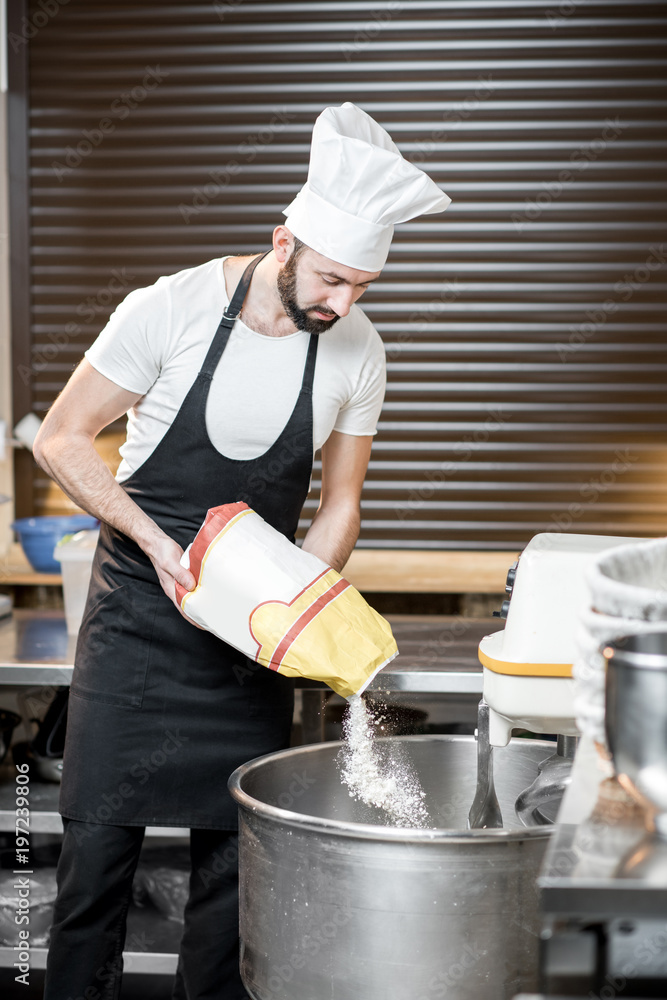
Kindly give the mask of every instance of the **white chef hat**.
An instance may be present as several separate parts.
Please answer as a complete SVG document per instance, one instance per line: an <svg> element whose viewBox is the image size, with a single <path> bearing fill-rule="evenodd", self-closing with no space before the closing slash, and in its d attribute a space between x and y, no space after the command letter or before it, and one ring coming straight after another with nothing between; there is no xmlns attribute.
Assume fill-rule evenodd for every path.
<svg viewBox="0 0 667 1000"><path fill-rule="evenodd" d="M387 132L365 112L349 101L340 106L326 108L318 117L313 128L308 179L291 204L284 210L287 225L292 233L308 246L331 260L360 270L379 271L385 264L393 234L394 224L407 221L421 215L443 212L452 201L421 169L405 159Z"/></svg>

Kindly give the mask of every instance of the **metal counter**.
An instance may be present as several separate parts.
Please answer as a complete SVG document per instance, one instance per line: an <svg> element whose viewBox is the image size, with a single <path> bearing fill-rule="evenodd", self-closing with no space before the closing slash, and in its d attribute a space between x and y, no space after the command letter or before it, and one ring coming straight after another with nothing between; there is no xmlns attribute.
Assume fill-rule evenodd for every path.
<svg viewBox="0 0 667 1000"><path fill-rule="evenodd" d="M545 915L543 969L548 996L559 992L570 995L570 989L587 996L667 997L667 843L651 832L650 813L638 805L620 786L602 760L590 740L583 737L573 765L572 780L559 811L557 826L538 881Z"/></svg>
<svg viewBox="0 0 667 1000"><path fill-rule="evenodd" d="M412 616L394 616L391 621L401 654L377 675L369 688L374 691L466 695L480 695L482 690L482 672L477 656L477 646L482 636L498 627L496 619L467 619L450 616L416 617ZM51 698L53 688L71 684L76 638L67 635L64 615L61 611L15 610L12 616L0 619L0 687L16 688L25 692L30 688L44 688L37 694ZM302 698L302 743L320 742L324 737L324 707L331 690L321 683L305 680L297 682ZM62 829L57 809L57 787L47 785L36 787L36 808L34 821L41 832L54 832ZM7 788L0 781L0 829L8 829L13 816ZM171 835L174 830L165 828L155 830L156 835Z"/></svg>
<svg viewBox="0 0 667 1000"><path fill-rule="evenodd" d="M369 688L374 690L432 693L465 693L482 694L482 671L477 656L477 647L482 636L500 628L501 624L496 618L478 619L449 616L406 616L389 616L400 652L399 656L379 673ZM60 611L15 610L12 615L0 620L0 685L44 684L51 685L70 684L76 638L67 636L64 615ZM309 682L305 681L298 686L309 687Z"/></svg>
<svg viewBox="0 0 667 1000"><path fill-rule="evenodd" d="M495 618L477 619L454 616L389 616L400 654L375 677L369 688L374 691L431 694L482 694L482 671L477 656L477 647L482 636L499 629L500 623ZM15 610L12 616L0 620L0 686L52 686L67 685L71 682L76 639L67 635L64 615L60 611ZM296 683L302 690L302 733L304 744L323 740L324 706L330 690L320 683L304 680Z"/></svg>
<svg viewBox="0 0 667 1000"><path fill-rule="evenodd" d="M482 690L482 672L477 656L477 646L482 636L498 627L496 619L467 619L451 616L416 617L412 616L395 616L390 619L401 654L374 678L370 689L377 692L441 693L480 695ZM15 610L12 616L0 619L0 688L53 688L71 684L76 638L67 635L64 615L61 611ZM304 680L297 682L302 698L302 742L307 743L320 742L324 736L324 707L331 690L321 683ZM55 789L45 785L39 791L49 800L39 804L37 823L42 831L53 831L62 829L55 805ZM11 812L0 783L0 826L11 821Z"/></svg>

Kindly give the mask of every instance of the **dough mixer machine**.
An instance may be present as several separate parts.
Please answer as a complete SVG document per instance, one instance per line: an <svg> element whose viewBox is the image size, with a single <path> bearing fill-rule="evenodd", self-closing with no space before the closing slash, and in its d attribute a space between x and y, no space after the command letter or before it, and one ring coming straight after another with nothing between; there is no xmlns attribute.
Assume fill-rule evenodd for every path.
<svg viewBox="0 0 667 1000"><path fill-rule="evenodd" d="M516 800L516 813L526 826L552 823L554 809L567 783L578 735L575 719L572 667L576 654L575 639L580 612L589 604L584 573L591 562L603 550L637 540L624 537L548 532L535 535L509 570L505 589L508 596L498 616L506 619L505 629L483 637L478 652L483 669L483 694L478 716L478 781L469 821L471 827L503 826L493 789L492 749L506 747L515 727L542 734L557 734L556 752L542 763L538 777Z"/></svg>

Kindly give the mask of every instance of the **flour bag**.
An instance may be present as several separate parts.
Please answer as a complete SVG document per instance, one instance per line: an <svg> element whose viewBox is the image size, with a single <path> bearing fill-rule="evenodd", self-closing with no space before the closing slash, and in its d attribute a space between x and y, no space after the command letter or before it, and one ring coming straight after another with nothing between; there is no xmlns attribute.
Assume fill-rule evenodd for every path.
<svg viewBox="0 0 667 1000"><path fill-rule="evenodd" d="M355 588L319 558L295 546L243 502L223 505L209 510L201 529L180 560L194 575L197 587L190 593L177 584L177 598L185 615L253 660L284 675L321 680L344 698L361 693L379 670L399 653L389 623L370 607Z"/></svg>

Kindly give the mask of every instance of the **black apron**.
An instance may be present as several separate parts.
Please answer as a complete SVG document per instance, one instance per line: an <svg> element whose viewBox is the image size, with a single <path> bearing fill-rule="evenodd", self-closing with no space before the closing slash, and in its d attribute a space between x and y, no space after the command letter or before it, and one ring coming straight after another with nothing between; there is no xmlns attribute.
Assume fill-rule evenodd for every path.
<svg viewBox="0 0 667 1000"><path fill-rule="evenodd" d="M229 773L248 759L288 747L294 699L293 681L251 661L216 637L186 621L160 587L153 565L134 540L102 523L86 607L78 638L70 700L59 811L67 818L116 825L165 825L234 830L238 813L227 789ZM229 502L244 501L292 542L309 488L313 457L312 390L318 340L311 334L300 394L287 425L268 451L254 460L233 460L216 451L206 431L206 408L210 385L248 288L253 270L265 254L249 264L219 325L203 365L170 428L147 460L122 485L130 497L184 550L200 528L208 509Z"/></svg>

